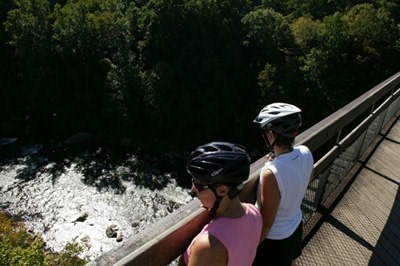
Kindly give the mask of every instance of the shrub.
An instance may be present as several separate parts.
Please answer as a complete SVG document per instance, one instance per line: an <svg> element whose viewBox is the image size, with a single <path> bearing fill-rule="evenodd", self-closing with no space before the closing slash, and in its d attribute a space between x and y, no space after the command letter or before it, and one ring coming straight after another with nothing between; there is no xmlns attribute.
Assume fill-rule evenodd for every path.
<svg viewBox="0 0 400 266"><path fill-rule="evenodd" d="M8 265L12 266L21 265L54 265L77 266L86 264L88 260L87 258L81 259L78 255L82 253L84 249L79 243L67 243L63 251L59 252L50 252L45 249L46 244L40 236L31 234L27 231L22 222L17 222L7 217L5 213L0 213L0 265Z"/></svg>

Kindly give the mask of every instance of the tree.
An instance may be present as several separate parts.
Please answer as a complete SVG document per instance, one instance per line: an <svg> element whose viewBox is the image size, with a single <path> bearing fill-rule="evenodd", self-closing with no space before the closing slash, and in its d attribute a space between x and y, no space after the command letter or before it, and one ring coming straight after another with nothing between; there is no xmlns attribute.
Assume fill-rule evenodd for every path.
<svg viewBox="0 0 400 266"><path fill-rule="evenodd" d="M0 130L3 136L10 136L15 135L18 131L15 121L21 120L22 115L20 114L15 106L21 106L17 100L19 95L15 93L15 88L13 91L13 84L15 81L13 77L12 63L13 61L9 49L11 48L7 45L8 37L3 24L7 19L8 11L14 8L13 1L11 0L6 1L0 1L0 56L1 60L0 77Z"/></svg>
<svg viewBox="0 0 400 266"><path fill-rule="evenodd" d="M399 57L399 52L393 45L398 37L398 31L392 18L385 8L376 8L370 4L361 4L353 7L343 13L338 12L331 16L326 16L322 22L301 18L294 22L292 28L294 35L304 54L301 68L311 89L314 88L318 91L311 93L316 96L317 92L323 95L322 100L325 106L329 106L329 113L344 105L378 82L397 71L391 67Z"/></svg>
<svg viewBox="0 0 400 266"><path fill-rule="evenodd" d="M258 104L261 106L274 101L288 101L296 103L296 97L302 89L299 85L299 78L297 70L298 67L296 61L291 59L296 55L297 51L289 23L284 16L270 9L258 9L248 13L242 20L246 34L244 42L244 46L248 60L251 80L258 83L253 83L253 87L259 87L259 93L251 96L256 99L260 99Z"/></svg>
<svg viewBox="0 0 400 266"><path fill-rule="evenodd" d="M23 0L15 1L15 7L8 12L8 16L6 22L4 23L7 34L8 44L12 53L12 64L10 67L15 71L14 75L13 96L17 104L15 108L21 116L25 115L31 119L26 129L28 134L38 132L41 128L46 131L48 123L42 123L49 120L53 113L55 104L53 91L55 82L52 64L51 33L51 10L48 0L37 0L33 1Z"/></svg>
<svg viewBox="0 0 400 266"><path fill-rule="evenodd" d="M81 0L77 1L69 1L63 6L55 5L54 37L58 59L62 62L62 67L58 72L63 83L62 90L64 99L69 102L61 111L67 121L75 120L71 127L75 130L87 130L91 131L109 129L112 125L104 123L110 123L110 113L105 105L113 101L106 96L112 96L113 92L121 89L117 83L121 85L124 82L114 80L122 70L132 63L133 54L130 50L133 38L131 30L132 9L122 0L92 0L88 1ZM108 73L113 70L113 74Z"/></svg>
<svg viewBox="0 0 400 266"><path fill-rule="evenodd" d="M362 86L368 86L368 84L373 84L398 71L396 64L400 58L399 55L400 49L395 47L393 44L400 39L400 28L392 16L392 13L384 7L377 8L370 4L360 4L349 10L344 16L344 20L348 27L348 31L349 37L352 41L351 49L354 62L354 69L359 75L359 80Z"/></svg>
<svg viewBox="0 0 400 266"><path fill-rule="evenodd" d="M246 97L246 84L242 69L242 59L241 44L242 40L241 19L246 12L249 5L248 1L174 1L165 0L161 1L149 1L141 11L139 18L139 27L142 38L139 44L141 63L146 83L146 100L151 111L152 121L157 133L163 132L163 142L181 145L208 140L211 136L218 137L223 135L233 139L233 134L240 134L242 130L237 121L241 115L239 106Z"/></svg>

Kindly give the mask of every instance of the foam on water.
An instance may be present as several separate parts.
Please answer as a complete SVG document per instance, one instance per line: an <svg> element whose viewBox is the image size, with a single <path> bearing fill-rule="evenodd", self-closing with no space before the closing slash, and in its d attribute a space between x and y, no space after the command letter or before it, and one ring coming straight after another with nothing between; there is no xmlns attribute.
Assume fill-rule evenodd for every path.
<svg viewBox="0 0 400 266"><path fill-rule="evenodd" d="M149 226L172 212L181 205L191 200L188 190L179 187L174 179L170 178L165 186L159 189L152 189L135 184L135 172L131 173L132 178L119 179L120 185L124 187L123 191L110 188L101 189L84 181L86 177L81 168L74 163L69 164L57 177L45 170L54 167L53 163L41 164L42 171L32 171L32 175L28 178L17 178L21 171L29 172L32 165L27 163L28 159L20 159L2 167L0 171L0 207L5 211L24 220L27 227L41 234L49 247L57 251L62 250L67 242L79 242L86 247L85 251L82 255L92 259L109 250L119 245L115 238L107 238L106 229L111 225L117 225L118 229L124 239L131 238L141 230ZM118 178L118 172L128 170L116 167L107 172L114 171L113 178ZM75 221L78 217L86 213L87 217L83 222Z"/></svg>

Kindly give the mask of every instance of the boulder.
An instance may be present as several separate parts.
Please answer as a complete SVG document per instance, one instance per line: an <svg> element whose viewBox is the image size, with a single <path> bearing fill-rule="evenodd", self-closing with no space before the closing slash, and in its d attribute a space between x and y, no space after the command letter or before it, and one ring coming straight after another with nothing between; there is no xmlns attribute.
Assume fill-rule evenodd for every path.
<svg viewBox="0 0 400 266"><path fill-rule="evenodd" d="M108 227L106 230L106 234L108 238L116 238L118 233L117 234L118 229L117 225L113 224L109 226Z"/></svg>

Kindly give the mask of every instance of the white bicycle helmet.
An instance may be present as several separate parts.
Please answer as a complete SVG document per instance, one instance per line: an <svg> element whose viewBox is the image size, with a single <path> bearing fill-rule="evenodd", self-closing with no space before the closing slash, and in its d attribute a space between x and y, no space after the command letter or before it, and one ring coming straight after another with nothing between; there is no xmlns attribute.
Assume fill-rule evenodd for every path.
<svg viewBox="0 0 400 266"><path fill-rule="evenodd" d="M286 137L293 137L297 135L300 127L302 123L301 113L301 109L293 105L285 103L273 103L266 106L260 111L259 115L255 118L253 122L259 126L263 130L270 130Z"/></svg>

